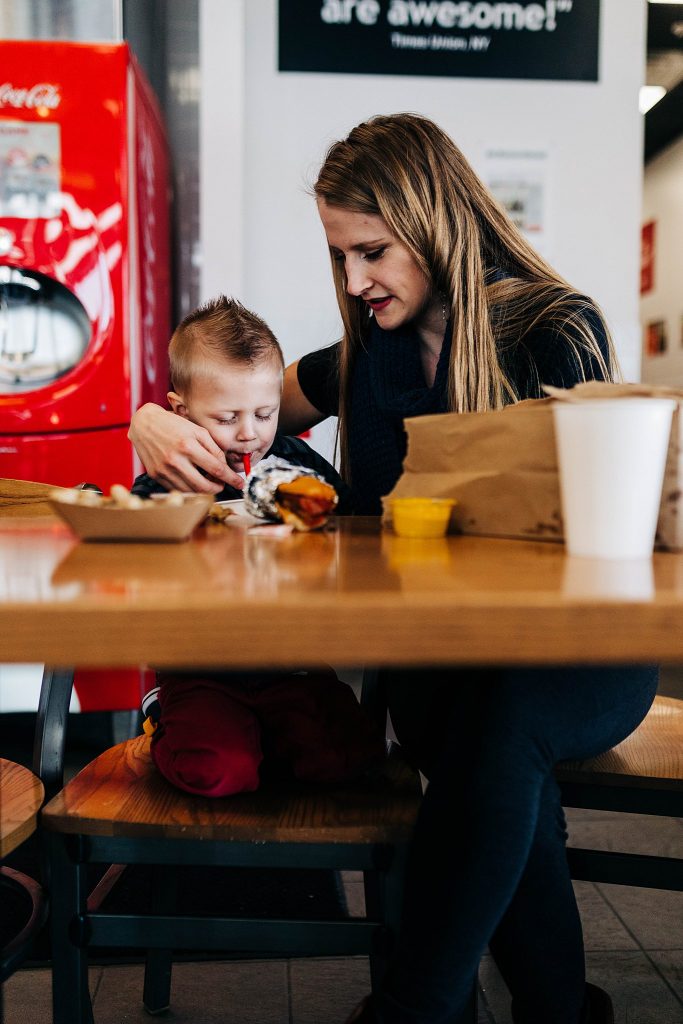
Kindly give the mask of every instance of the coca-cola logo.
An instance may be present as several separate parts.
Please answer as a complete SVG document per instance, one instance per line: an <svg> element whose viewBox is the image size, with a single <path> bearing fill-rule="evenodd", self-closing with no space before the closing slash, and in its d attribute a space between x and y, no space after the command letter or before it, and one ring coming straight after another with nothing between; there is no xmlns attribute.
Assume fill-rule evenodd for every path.
<svg viewBox="0 0 683 1024"><path fill-rule="evenodd" d="M18 109L22 108L33 109L44 107L50 109L56 109L61 101L61 95L57 86L50 83L37 83L28 88L16 88L12 83L6 82L0 85L0 107L10 106Z"/></svg>

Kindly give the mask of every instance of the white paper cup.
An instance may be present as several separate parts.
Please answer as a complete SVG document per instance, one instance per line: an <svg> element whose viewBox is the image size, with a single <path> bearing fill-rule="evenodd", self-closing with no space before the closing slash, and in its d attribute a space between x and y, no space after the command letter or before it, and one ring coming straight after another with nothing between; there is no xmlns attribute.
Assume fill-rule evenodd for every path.
<svg viewBox="0 0 683 1024"><path fill-rule="evenodd" d="M570 555L593 558L620 559L649 558L653 550L673 411L676 403L668 399L634 397L569 403L559 402L553 407L566 547Z"/></svg>

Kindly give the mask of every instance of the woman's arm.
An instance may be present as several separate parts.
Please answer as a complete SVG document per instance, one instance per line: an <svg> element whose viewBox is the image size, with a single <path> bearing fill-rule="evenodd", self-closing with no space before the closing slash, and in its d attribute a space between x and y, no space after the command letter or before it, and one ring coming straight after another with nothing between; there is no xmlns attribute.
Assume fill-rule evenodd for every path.
<svg viewBox="0 0 683 1024"><path fill-rule="evenodd" d="M305 395L299 382L298 373L299 360L288 366L285 371L282 399L279 420L279 433L296 436L321 422L326 418L326 414L322 412L311 403Z"/></svg>
<svg viewBox="0 0 683 1024"><path fill-rule="evenodd" d="M187 419L149 402L134 413L128 435L149 475L167 488L195 492L218 493L226 483L241 490L243 486L243 478L227 467L224 453L211 437L208 431Z"/></svg>

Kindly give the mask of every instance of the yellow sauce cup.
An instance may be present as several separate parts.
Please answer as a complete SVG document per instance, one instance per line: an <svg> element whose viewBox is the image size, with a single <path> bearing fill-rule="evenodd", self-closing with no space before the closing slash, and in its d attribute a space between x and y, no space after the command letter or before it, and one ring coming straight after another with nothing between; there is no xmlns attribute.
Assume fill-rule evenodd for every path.
<svg viewBox="0 0 683 1024"><path fill-rule="evenodd" d="M391 503L393 527L395 533L402 537L419 538L437 538L442 537L446 534L452 510L456 503L454 499L435 498L405 497L393 499Z"/></svg>

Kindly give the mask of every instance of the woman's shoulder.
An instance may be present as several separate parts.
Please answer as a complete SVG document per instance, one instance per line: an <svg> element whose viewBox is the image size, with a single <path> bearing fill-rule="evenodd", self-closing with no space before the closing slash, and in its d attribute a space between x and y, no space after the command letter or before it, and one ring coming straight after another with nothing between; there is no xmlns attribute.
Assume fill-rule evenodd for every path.
<svg viewBox="0 0 683 1024"><path fill-rule="evenodd" d="M340 343L338 342L330 346L310 352L300 358L297 365L297 377L299 385L306 399L319 411L327 415L337 415L339 404L339 378L338 374Z"/></svg>
<svg viewBox="0 0 683 1024"><path fill-rule="evenodd" d="M612 372L612 356L608 330L603 316L596 303L588 296L566 289L557 289L545 306L539 304L519 326L517 337L502 345L500 354L504 371L520 398L543 397L543 383L567 389L584 380L609 378Z"/></svg>
<svg viewBox="0 0 683 1024"><path fill-rule="evenodd" d="M609 337L606 323L603 315L596 303L586 295L569 290L556 296L545 312L540 314L530 326L524 340L531 347L547 346L565 348L576 344L590 348L594 345L606 359L609 353Z"/></svg>
<svg viewBox="0 0 683 1024"><path fill-rule="evenodd" d="M300 372L302 365L306 372L313 373L318 372L322 370L327 371L338 366L341 342L337 342L323 348L311 351L300 357L298 365Z"/></svg>

